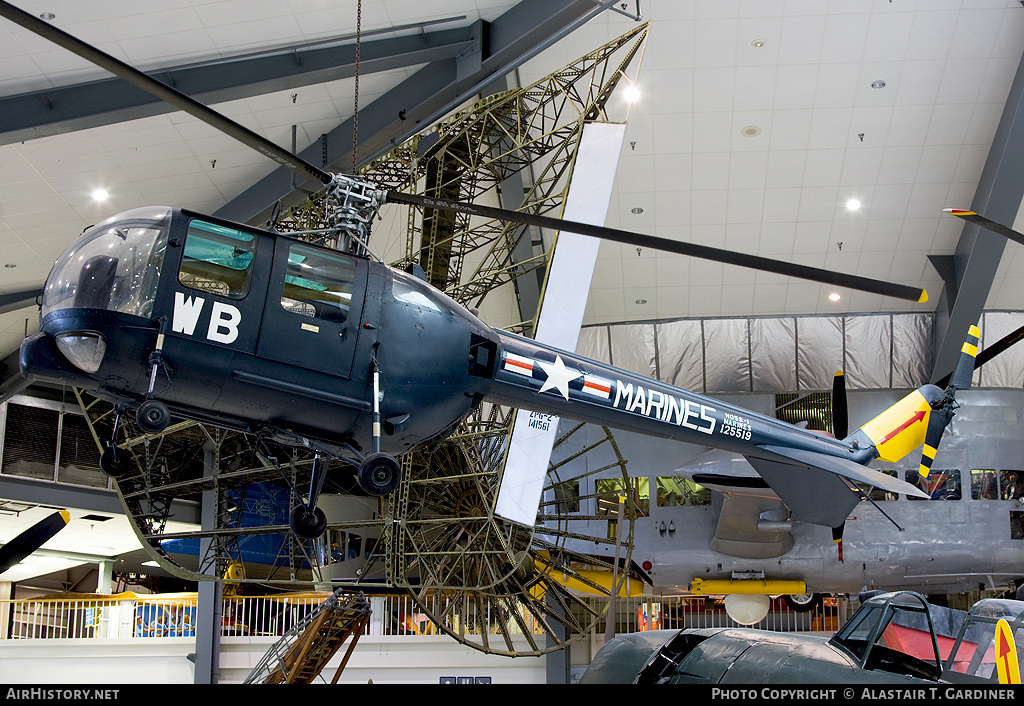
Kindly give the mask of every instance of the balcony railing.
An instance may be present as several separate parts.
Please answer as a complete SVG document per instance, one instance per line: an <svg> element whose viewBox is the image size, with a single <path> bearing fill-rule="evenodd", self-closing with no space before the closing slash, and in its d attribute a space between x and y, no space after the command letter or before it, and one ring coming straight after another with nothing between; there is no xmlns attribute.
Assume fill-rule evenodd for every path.
<svg viewBox="0 0 1024 706"><path fill-rule="evenodd" d="M90 639L121 638L157 639L195 636L198 596L194 593L148 595L127 593L110 596L82 596L0 601L0 639ZM673 629L737 625L726 614L721 599L682 597L640 597L617 600L615 632L619 634L654 629ZM330 594L325 592L258 597L224 597L220 617L222 635L279 637L310 612L318 610ZM370 598L372 612L366 635L387 636L436 635L445 633L423 613L410 596L390 595ZM789 610L777 599L766 618L752 627L787 632L816 631L835 632L849 614L849 604L844 597L827 597L821 606L806 614ZM523 626L528 630L535 629L525 608ZM459 624L444 625L446 629L459 632ZM490 624L485 615L474 625ZM497 620L488 631L497 635ZM603 600L594 599L595 605L602 607Z"/></svg>

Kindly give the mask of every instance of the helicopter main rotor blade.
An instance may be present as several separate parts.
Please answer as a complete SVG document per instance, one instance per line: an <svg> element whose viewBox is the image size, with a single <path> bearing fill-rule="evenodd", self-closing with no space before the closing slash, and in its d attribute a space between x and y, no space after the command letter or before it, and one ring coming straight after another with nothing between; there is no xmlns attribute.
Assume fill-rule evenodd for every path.
<svg viewBox="0 0 1024 706"><path fill-rule="evenodd" d="M990 219L975 212L963 209L951 208L943 209L943 210L968 222L973 223L992 232L1003 236L1020 244L1024 244L1024 234L1011 228Z"/></svg>
<svg viewBox="0 0 1024 706"><path fill-rule="evenodd" d="M923 289L776 260L763 257L605 227L533 214L433 197L427 197L388 190L385 200L472 215L476 215L556 230L564 230L616 242L715 261L872 293L918 302L928 301L927 293Z"/></svg>
<svg viewBox="0 0 1024 706"><path fill-rule="evenodd" d="M736 252L598 226L437 198L428 198L388 191L387 200L449 211L483 216L556 230L565 230L626 244L680 254L882 295L918 302L927 301L927 293L922 289ZM177 90L5 1L0 0L0 16L13 22L91 62L258 151L303 178L313 178L325 186L335 181L334 175L308 162Z"/></svg>
<svg viewBox="0 0 1024 706"><path fill-rule="evenodd" d="M312 178L326 185L333 181L333 175L313 165L179 91L32 15L4 1L0 0L0 16L64 48L126 81L221 131L270 158L302 178Z"/></svg>

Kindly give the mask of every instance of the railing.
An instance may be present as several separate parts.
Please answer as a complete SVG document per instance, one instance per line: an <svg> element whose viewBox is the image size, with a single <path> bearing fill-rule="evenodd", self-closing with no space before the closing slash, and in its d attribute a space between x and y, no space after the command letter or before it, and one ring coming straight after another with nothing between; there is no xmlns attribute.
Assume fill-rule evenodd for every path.
<svg viewBox="0 0 1024 706"><path fill-rule="evenodd" d="M81 596L40 599L0 601L0 639L73 639L194 637L198 596L193 593L150 595L127 593L110 596ZM722 599L683 597L639 597L617 600L615 608L616 634L655 629L673 629L737 625L726 614ZM256 636L279 637L310 613L319 609L330 593L309 593L262 597L224 597L221 606L222 636ZM424 614L410 596L391 595L371 598L371 616L366 635L387 636L438 635L444 632ZM779 600L774 600L766 618L752 627L788 632L815 631L835 632L849 614L848 599L829 597L812 612L792 612ZM607 599L594 599L595 606L603 609ZM446 626L457 632L458 625ZM603 635L604 624L597 626ZM533 623L526 619L527 630Z"/></svg>

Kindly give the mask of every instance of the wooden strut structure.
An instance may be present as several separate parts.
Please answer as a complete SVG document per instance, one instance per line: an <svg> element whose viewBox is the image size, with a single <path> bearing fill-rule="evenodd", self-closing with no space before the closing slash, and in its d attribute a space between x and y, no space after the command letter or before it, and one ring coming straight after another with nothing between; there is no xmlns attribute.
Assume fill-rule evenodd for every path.
<svg viewBox="0 0 1024 706"><path fill-rule="evenodd" d="M319 675L349 637L352 637L347 650L331 681L332 685L337 682L369 620L370 613L369 602L362 593L346 596L340 588L327 599L318 611L312 612L303 618L279 640L274 643L246 679L244 683L285 684L309 684Z"/></svg>

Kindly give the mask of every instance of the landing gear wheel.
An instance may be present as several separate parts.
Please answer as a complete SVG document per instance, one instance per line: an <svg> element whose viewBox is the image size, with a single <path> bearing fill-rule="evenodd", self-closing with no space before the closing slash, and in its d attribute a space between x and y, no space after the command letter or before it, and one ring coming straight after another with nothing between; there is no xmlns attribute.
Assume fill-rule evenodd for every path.
<svg viewBox="0 0 1024 706"><path fill-rule="evenodd" d="M383 496L392 492L399 484L401 473L400 465L396 459L388 454L381 452L367 455L360 466L357 478L359 484L368 494L376 496Z"/></svg>
<svg viewBox="0 0 1024 706"><path fill-rule="evenodd" d="M113 478L118 478L125 474L129 466L125 463L125 459L122 455L118 455L112 446L107 446L101 455L99 463L101 470L107 475Z"/></svg>
<svg viewBox="0 0 1024 706"><path fill-rule="evenodd" d="M792 611L799 612L809 612L815 609L821 603L822 599L821 594L815 593L807 593L805 594L784 595L783 600Z"/></svg>
<svg viewBox="0 0 1024 706"><path fill-rule="evenodd" d="M294 507L290 516L290 528L295 535L304 539L314 539L322 535L326 529L327 521L324 512L318 507L311 509L301 504Z"/></svg>
<svg viewBox="0 0 1024 706"><path fill-rule="evenodd" d="M147 433L158 433L163 431L168 425L170 421L170 415L168 409L164 403L156 400L147 400L138 407L136 414L136 421L141 430Z"/></svg>

